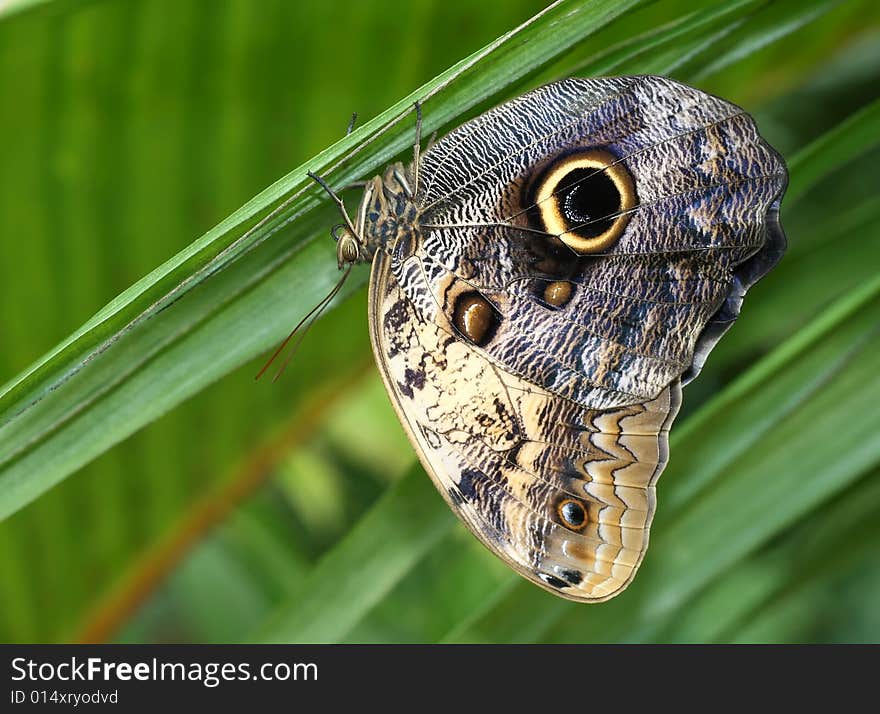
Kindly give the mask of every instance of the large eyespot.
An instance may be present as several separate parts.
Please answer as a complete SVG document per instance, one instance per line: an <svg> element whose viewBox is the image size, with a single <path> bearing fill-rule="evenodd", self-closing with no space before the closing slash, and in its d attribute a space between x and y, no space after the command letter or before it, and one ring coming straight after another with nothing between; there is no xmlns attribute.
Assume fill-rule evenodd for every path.
<svg viewBox="0 0 880 714"><path fill-rule="evenodd" d="M609 151L598 149L589 149L562 156L549 165L539 176L528 193L529 216L539 224L541 229L556 236L578 254L594 253L611 246L622 234L630 218L630 210L636 206L637 199L633 179L626 167Z"/></svg>

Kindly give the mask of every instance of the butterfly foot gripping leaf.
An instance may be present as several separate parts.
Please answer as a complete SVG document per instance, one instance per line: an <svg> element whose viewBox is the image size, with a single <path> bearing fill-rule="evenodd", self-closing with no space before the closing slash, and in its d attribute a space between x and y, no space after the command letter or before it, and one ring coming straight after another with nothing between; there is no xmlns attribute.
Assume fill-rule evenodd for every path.
<svg viewBox="0 0 880 714"><path fill-rule="evenodd" d="M639 76L596 79L570 79L546 85L483 114L436 142L412 165L394 164L367 184L360 208L338 241L340 264L372 260L369 317L374 352L395 408L429 475L455 512L482 542L529 580L565 598L593 602L612 598L630 583L645 553L656 501L655 484L668 459L668 431L679 407L682 385L696 376L713 346L738 316L744 293L778 261L786 246L777 211L788 177L781 157L761 139L750 116L732 104L663 77Z"/></svg>

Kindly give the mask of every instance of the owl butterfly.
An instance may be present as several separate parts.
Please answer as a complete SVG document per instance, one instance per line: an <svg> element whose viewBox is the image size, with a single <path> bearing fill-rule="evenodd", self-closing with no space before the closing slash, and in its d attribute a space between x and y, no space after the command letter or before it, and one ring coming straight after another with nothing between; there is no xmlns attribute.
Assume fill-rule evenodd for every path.
<svg viewBox="0 0 880 714"><path fill-rule="evenodd" d="M777 216L788 175L781 157L760 137L751 117L731 103L660 76L569 79L546 85L483 114L434 143L408 167L396 162L368 183L354 221L347 217L337 248L339 265L370 261L369 322L374 353L396 411L435 486L467 527L488 547L525 578L562 597L587 602L608 600L629 585L645 553L656 501L655 484L668 459L668 431L680 405L681 387L698 374L709 352L737 317L745 292L779 260L787 244Z"/></svg>

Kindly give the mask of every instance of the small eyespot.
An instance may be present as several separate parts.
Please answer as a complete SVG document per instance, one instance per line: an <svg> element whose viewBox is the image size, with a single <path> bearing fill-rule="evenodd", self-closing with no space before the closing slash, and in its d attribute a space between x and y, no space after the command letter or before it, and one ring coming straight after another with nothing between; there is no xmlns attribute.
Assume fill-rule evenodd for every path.
<svg viewBox="0 0 880 714"><path fill-rule="evenodd" d="M546 285L543 292L543 301L554 307L558 308L562 307L570 301L573 295L574 289L573 284L567 281L554 281Z"/></svg>
<svg viewBox="0 0 880 714"><path fill-rule="evenodd" d="M456 329L466 338L475 345L481 346L487 343L492 337L500 321L500 316L495 308L483 296L476 292L469 292L461 295L457 298L453 312L453 323Z"/></svg>
<svg viewBox="0 0 880 714"><path fill-rule="evenodd" d="M573 530L578 531L583 529L588 524L588 519L586 509L583 503L572 498L566 498L557 504L557 513L563 525Z"/></svg>
<svg viewBox="0 0 880 714"><path fill-rule="evenodd" d="M546 583L552 587L559 589L563 588L568 587L568 583L560 579L555 576L545 573L538 573L538 576Z"/></svg>
<svg viewBox="0 0 880 714"><path fill-rule="evenodd" d="M581 583L583 579L583 574L578 571L569 569L564 570L558 571L563 579L572 585L577 585Z"/></svg>

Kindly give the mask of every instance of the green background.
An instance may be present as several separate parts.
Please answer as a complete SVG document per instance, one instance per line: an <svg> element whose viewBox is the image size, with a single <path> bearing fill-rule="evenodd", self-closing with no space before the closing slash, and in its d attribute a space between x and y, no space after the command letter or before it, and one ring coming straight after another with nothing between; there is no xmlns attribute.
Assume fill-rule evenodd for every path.
<svg viewBox="0 0 880 714"><path fill-rule="evenodd" d="M425 104L426 123L451 127L476 111L548 79L574 74L661 72L732 100L755 116L763 134L789 161L793 180L781 213L791 246L782 264L748 295L741 319L713 353L701 378L685 390L683 411L673 429L671 462L658 487L658 512L644 569L624 595L599 607L568 604L520 580L459 525L418 467L372 364L366 322L365 267L358 270L355 289L315 326L280 382L253 382L265 353L334 279L333 211L313 206L240 261L163 311L181 346L155 342L155 372L145 372L138 397L101 395L139 369L140 348L121 339L93 360L75 356L81 372L50 392L48 376L20 376L106 304L288 172L340 139L353 110L366 121L544 7L540 2L196 0L97 0L10 4L0 11L0 241L0 381L8 381L0 401L0 614L0 641L354 641L358 642L511 641L880 641L880 409L876 360L880 311L880 204L876 169L880 153L880 14L874 1L568 2L556 14L561 24L543 27L502 61L487 57L473 71L493 83L462 101L453 84ZM222 305L210 286L224 282L266 288L258 310L232 292ZM199 300L228 316L219 325L172 322ZM368 166L375 172L412 138L410 117L396 129L396 142ZM27 420L39 411L43 431L30 440ZM94 373L89 399L70 388ZM151 283L163 288L183 282L178 273ZM31 388L47 411L29 410ZM274 278L262 277L274 245ZM238 213L232 229L254 223ZM272 198L295 186L290 176ZM84 418L94 431L76 431Z"/></svg>

